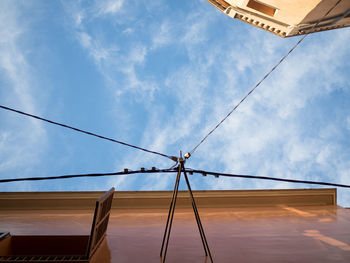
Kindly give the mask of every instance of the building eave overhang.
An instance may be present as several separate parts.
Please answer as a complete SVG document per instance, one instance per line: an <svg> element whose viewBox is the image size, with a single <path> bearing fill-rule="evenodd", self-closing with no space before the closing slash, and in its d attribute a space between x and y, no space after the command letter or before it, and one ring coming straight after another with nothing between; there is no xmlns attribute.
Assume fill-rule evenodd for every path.
<svg viewBox="0 0 350 263"><path fill-rule="evenodd" d="M256 190L227 190L193 191L198 207L241 207L264 206L278 206L282 205L293 206L306 206L337 205L337 193L335 188L322 188L320 189ZM46 210L50 209L54 210L59 209L90 209L94 207L95 201L103 192L97 191L83 191L79 192L0 192L0 210L26 210L37 209ZM113 204L113 208L119 209L160 208L168 208L172 193L171 191L116 191L114 197ZM177 203L177 207L190 207L191 205L188 193L187 191L179 191Z"/></svg>

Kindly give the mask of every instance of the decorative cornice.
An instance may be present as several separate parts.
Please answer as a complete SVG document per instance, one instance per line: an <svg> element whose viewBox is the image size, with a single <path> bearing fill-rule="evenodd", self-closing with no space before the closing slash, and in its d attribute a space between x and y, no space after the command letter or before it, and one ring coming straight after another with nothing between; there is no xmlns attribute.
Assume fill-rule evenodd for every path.
<svg viewBox="0 0 350 263"><path fill-rule="evenodd" d="M279 190L231 190L209 191L193 191L198 207L223 207L266 206L293 205L293 206L314 205L336 205L336 189L324 189L301 189ZM93 209L95 204L96 200L103 192L96 192L0 192L0 210L25 210L50 209L54 210L59 209ZM171 191L116 191L114 197L113 204L113 208L168 208L172 193ZM179 191L177 203L177 207L190 207L189 193L186 191Z"/></svg>

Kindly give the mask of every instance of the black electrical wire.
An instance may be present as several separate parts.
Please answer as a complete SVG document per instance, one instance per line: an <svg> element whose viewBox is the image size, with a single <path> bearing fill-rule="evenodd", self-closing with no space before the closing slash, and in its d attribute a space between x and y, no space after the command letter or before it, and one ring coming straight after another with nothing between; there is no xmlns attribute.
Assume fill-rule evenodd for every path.
<svg viewBox="0 0 350 263"><path fill-rule="evenodd" d="M132 174L147 173L174 173L178 172L178 167L167 169L159 169L153 168L150 170L143 169L134 171L125 169L124 171L111 173L100 173L78 174L64 175L60 176L44 177L35 177L21 178L1 179L0 183L4 183L24 181L54 180L61 179L67 179L85 177L97 177L112 176ZM207 171L203 170L191 169L188 168L184 170L190 174L195 173L205 175L212 175L217 177L221 176L230 177L241 178L278 181L293 183L311 184L318 185L322 185L338 187L346 188L350 188L350 185L332 183L316 181L301 180L281 178L269 177L263 176L243 175L223 173Z"/></svg>
<svg viewBox="0 0 350 263"><path fill-rule="evenodd" d="M239 106L269 75L288 57L290 53L294 51L294 49L311 33L307 33L301 38L299 40L273 67L249 92L243 97L240 101L223 119L211 130L210 130L208 134L202 138L200 142L190 151L188 153L186 158L189 158L204 141L222 124ZM342 0L338 0L326 13L322 18L318 20L318 21L310 30L310 32L339 4Z"/></svg>
<svg viewBox="0 0 350 263"><path fill-rule="evenodd" d="M129 174L148 173L166 173L177 172L177 170L175 169L154 169L150 170L140 169L142 170L133 171L129 170L125 171L110 173L99 173L79 174L74 174L58 176L46 177L35 177L19 178L1 179L0 182L1 183L17 182L22 181L35 181L48 180L67 179L85 177L101 177L108 176L125 175Z"/></svg>
<svg viewBox="0 0 350 263"><path fill-rule="evenodd" d="M338 187L346 188L350 188L350 185L341 184L324 182L320 181L299 180L294 179L280 178L271 177L263 176L243 175L232 174L224 173L212 172L208 171L191 169L187 169L187 172L192 173L196 173L204 175L212 175L217 177L220 176L230 177L241 178L255 179L264 180L280 181L283 182L296 183L309 184L322 185Z"/></svg>
<svg viewBox="0 0 350 263"><path fill-rule="evenodd" d="M227 115L213 128L209 132L206 136L202 138L200 142L189 152L191 154L188 156L191 156L202 143L219 127L244 101L268 76L281 64L296 47L304 40L307 35L304 35L287 53L287 54L282 57L278 63L274 65L274 66L258 83L251 89Z"/></svg>
<svg viewBox="0 0 350 263"><path fill-rule="evenodd" d="M20 114L37 119L43 121L56 125L73 130L79 132L106 140L110 141L126 146L130 147L150 153L162 156L170 159L176 162L178 158L174 156L170 156L165 154L150 150L130 144L110 138L100 135L87 131L83 130L64 124L53 121L34 115L18 110L8 107L1 105L0 104L0 108Z"/></svg>

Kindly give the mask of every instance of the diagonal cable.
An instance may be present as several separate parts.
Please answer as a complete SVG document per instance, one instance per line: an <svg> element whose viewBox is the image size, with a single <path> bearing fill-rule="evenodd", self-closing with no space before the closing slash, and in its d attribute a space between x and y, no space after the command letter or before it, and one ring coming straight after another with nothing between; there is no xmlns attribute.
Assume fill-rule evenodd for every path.
<svg viewBox="0 0 350 263"><path fill-rule="evenodd" d="M60 123L50 120L34 115L21 111L8 107L1 105L0 104L0 108L30 117L43 121L56 125L76 131L82 133L110 141L126 146L133 148L150 153L165 157L170 159L174 161L177 161L177 157L171 156L165 154L150 150L137 146L117 140L94 133L76 128L65 124Z"/></svg>
<svg viewBox="0 0 350 263"><path fill-rule="evenodd" d="M232 114L241 104L262 82L279 66L289 55L310 33L307 33L302 37L297 42L278 62L278 63L274 65L270 71L252 88L240 101L216 126L211 130L209 132L192 150L188 153L187 158L189 158L197 149L214 131ZM313 28L315 28L338 4L343 0L338 0L328 11L311 29L310 32L311 32Z"/></svg>

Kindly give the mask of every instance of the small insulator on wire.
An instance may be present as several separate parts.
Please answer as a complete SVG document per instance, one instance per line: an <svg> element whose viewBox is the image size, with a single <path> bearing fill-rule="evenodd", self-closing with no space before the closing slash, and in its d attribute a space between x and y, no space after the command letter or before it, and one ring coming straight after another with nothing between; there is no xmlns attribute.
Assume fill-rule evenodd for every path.
<svg viewBox="0 0 350 263"><path fill-rule="evenodd" d="M152 167L151 169L152 171L156 171L158 169L156 167Z"/></svg>
<svg viewBox="0 0 350 263"><path fill-rule="evenodd" d="M207 174L203 172L202 175L203 176L207 176Z"/></svg>
<svg viewBox="0 0 350 263"><path fill-rule="evenodd" d="M192 175L193 175L193 171L189 171L189 174Z"/></svg>
<svg viewBox="0 0 350 263"><path fill-rule="evenodd" d="M215 175L214 174L215 178L219 178L219 175Z"/></svg>
<svg viewBox="0 0 350 263"><path fill-rule="evenodd" d="M141 172L144 172L145 170L144 166L143 168L142 166L140 169Z"/></svg>
<svg viewBox="0 0 350 263"><path fill-rule="evenodd" d="M178 162L178 157L174 156L171 156L170 159L176 162Z"/></svg>
<svg viewBox="0 0 350 263"><path fill-rule="evenodd" d="M126 168L124 168L124 173L128 173L129 170Z"/></svg>
<svg viewBox="0 0 350 263"><path fill-rule="evenodd" d="M185 154L184 155L185 159L187 159L192 155L188 152Z"/></svg>

